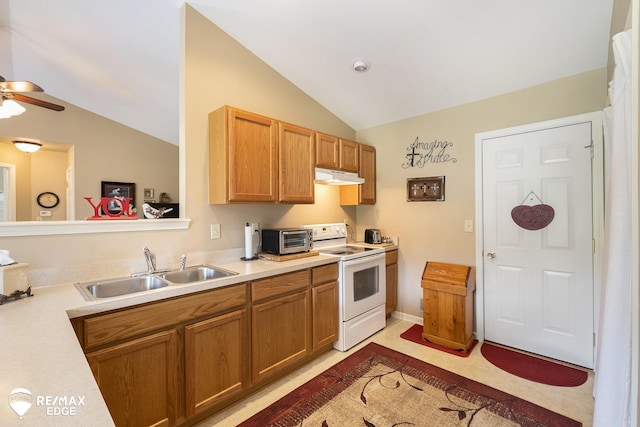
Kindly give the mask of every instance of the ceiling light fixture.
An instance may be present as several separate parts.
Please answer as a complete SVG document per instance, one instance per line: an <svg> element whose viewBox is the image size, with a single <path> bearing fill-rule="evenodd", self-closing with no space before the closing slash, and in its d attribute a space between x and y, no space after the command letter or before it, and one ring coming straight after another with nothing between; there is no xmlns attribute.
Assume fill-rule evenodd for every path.
<svg viewBox="0 0 640 427"><path fill-rule="evenodd" d="M368 65L365 61L361 60L356 60L353 64L353 69L358 72L363 72L367 70L368 69Z"/></svg>
<svg viewBox="0 0 640 427"><path fill-rule="evenodd" d="M13 116L22 114L26 109L13 100L9 99L2 98L3 100L0 106L0 118L8 118Z"/></svg>
<svg viewBox="0 0 640 427"><path fill-rule="evenodd" d="M38 151L42 146L42 144L37 142L28 141L20 140L14 140L16 141L12 141L16 148L20 150L21 151L28 153L32 153Z"/></svg>

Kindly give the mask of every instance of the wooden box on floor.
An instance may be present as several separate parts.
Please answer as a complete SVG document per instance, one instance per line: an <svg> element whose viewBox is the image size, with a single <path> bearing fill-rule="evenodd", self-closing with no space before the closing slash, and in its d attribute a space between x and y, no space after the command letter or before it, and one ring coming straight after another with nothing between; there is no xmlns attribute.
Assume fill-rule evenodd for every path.
<svg viewBox="0 0 640 427"><path fill-rule="evenodd" d="M474 339L473 332L475 276L475 267L435 262L427 262L423 274L421 284L423 291L423 339L453 349L467 351Z"/></svg>

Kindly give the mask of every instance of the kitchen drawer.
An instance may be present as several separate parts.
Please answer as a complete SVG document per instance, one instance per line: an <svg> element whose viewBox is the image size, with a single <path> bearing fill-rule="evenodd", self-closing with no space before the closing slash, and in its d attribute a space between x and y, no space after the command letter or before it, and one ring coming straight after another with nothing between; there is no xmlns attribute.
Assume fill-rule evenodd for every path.
<svg viewBox="0 0 640 427"><path fill-rule="evenodd" d="M151 303L133 308L82 319L83 333L79 334L83 339L83 347L86 349L133 337L191 320L209 316L234 308L246 305L248 296L246 284L240 284L159 302Z"/></svg>
<svg viewBox="0 0 640 427"><path fill-rule="evenodd" d="M338 263L328 265L312 268L312 285L316 286L315 285L331 281L338 280Z"/></svg>
<svg viewBox="0 0 640 427"><path fill-rule="evenodd" d="M251 285L251 298L252 302L261 301L279 295L306 288L310 285L310 269L303 270L267 278L254 281Z"/></svg>

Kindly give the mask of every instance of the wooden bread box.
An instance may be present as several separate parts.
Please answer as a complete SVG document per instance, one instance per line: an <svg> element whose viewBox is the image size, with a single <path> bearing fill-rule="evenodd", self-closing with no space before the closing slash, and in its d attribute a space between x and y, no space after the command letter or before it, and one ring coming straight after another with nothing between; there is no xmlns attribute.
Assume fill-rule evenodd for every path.
<svg viewBox="0 0 640 427"><path fill-rule="evenodd" d="M475 271L474 267L430 261L426 263L422 278L421 285L423 289L423 329L422 338L439 345L466 352L474 341L473 329L474 311Z"/></svg>

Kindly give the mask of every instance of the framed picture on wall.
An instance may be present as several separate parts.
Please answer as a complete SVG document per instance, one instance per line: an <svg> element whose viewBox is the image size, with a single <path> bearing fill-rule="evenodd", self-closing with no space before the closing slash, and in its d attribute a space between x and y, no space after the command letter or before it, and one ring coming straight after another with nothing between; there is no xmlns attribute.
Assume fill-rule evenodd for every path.
<svg viewBox="0 0 640 427"><path fill-rule="evenodd" d="M131 198L130 209L135 208L135 183L101 181L101 197L114 198ZM117 214L122 212L122 204L115 200L110 200L107 205L107 209L110 214Z"/></svg>

